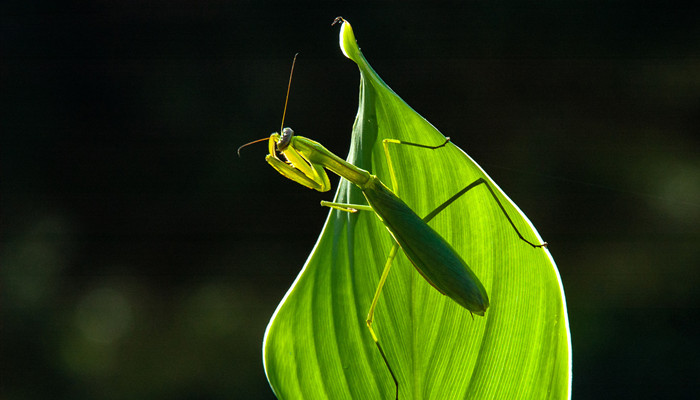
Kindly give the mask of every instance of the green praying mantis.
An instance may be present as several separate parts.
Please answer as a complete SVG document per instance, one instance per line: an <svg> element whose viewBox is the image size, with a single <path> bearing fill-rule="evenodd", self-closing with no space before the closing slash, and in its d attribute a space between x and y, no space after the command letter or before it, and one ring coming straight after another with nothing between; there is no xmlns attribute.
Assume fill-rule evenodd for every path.
<svg viewBox="0 0 700 400"><path fill-rule="evenodd" d="M396 242L389 252L366 319L366 325L393 380L396 388L396 400L399 393L399 383L372 325L376 307L393 262L400 248L425 280L439 292L449 297L471 313L483 316L490 305L486 289L464 260L447 241L427 224L439 213L463 195L479 185L485 186L520 239L534 248L546 247L547 243L535 244L524 238L511 219L490 185L484 178L480 178L465 187L424 217L420 217L397 195L398 185L389 150L390 145L402 145L436 152L451 143L449 138L437 145L427 145L386 138L382 143L389 170L393 190L386 186L377 176L346 161L331 152L318 142L295 134L291 128L283 127L292 75L296 58L296 54L292 66L280 133L275 132L268 138L263 138L243 145L237 151L251 144L268 140L269 152L265 160L282 175L304 186L322 192L330 191L331 185L326 169L355 184L364 194L367 204L347 204L322 201L320 205L346 212L372 211L379 218Z"/></svg>

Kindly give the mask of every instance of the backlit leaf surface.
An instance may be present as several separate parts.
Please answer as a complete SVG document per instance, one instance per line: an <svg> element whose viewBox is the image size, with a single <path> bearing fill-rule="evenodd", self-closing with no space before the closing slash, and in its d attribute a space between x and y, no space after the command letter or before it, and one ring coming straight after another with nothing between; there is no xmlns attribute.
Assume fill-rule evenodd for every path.
<svg viewBox="0 0 700 400"><path fill-rule="evenodd" d="M468 192L429 223L452 245L483 282L491 304L484 317L471 316L469 312L431 287L399 250L377 308L374 326L399 381L401 399L565 399L570 397L571 375L570 336L563 289L554 261L546 249L535 249L521 241L483 185ZM353 214L332 210L311 255L270 321L264 340L264 365L269 382L278 399L393 399L395 387L364 322L393 239L373 212L364 211ZM361 74L359 104L348 161L375 174L391 188L391 182L381 142L385 137L432 145L444 142L444 136L400 99L370 67L357 46L351 26L346 21L340 30L341 51L358 65ZM398 179L398 194L422 217L480 176L488 179L523 236L534 242L542 241L532 224L472 159L451 143L443 149L431 150L395 145L390 148ZM342 179L335 196L335 202L367 204L359 188ZM468 137L452 135L453 143L468 143Z"/></svg>

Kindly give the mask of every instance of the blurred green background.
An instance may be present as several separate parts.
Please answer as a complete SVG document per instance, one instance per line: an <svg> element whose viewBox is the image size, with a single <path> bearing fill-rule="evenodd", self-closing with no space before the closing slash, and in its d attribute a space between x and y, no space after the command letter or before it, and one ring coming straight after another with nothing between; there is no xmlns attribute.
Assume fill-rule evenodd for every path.
<svg viewBox="0 0 700 400"><path fill-rule="evenodd" d="M0 399L273 399L262 369L261 346L266 324L314 245L327 212L317 203L332 196L307 190L281 177L263 161L267 146L250 147L237 159L236 147L278 130L292 55L299 52L286 123L343 156L347 151L356 108L359 77L355 65L341 55L331 20L340 14L352 22L361 48L376 70L399 95L481 164L533 221L557 262L567 294L573 344L574 399L618 399L697 398L699 391L700 142L700 9L665 2L662 8L633 2L442 2L378 2L371 6L325 2L173 1L4 2L0 9L1 183L0 258Z"/></svg>

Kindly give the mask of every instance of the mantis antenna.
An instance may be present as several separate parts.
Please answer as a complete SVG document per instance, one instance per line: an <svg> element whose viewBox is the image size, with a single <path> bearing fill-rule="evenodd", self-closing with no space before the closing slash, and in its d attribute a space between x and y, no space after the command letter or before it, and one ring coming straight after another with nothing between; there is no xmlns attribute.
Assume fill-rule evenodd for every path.
<svg viewBox="0 0 700 400"><path fill-rule="evenodd" d="M280 130L281 134L284 128L284 123L288 101L293 73L296 59L299 53L296 53L294 56L290 72L288 86L286 94L284 107ZM266 137L260 139L249 142L241 146L237 149L237 153L240 158L240 153L241 149L250 145L264 141L269 139Z"/></svg>
<svg viewBox="0 0 700 400"><path fill-rule="evenodd" d="M280 133L282 133L284 127L284 123L288 101L293 73L296 59L299 53L296 53L294 56L290 72L288 86L285 101L280 129Z"/></svg>

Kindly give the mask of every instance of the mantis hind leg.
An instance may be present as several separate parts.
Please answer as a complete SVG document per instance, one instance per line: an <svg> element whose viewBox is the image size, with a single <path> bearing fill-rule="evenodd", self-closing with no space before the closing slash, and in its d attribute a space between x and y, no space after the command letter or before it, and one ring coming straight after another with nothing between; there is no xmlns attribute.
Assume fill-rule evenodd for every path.
<svg viewBox="0 0 700 400"><path fill-rule="evenodd" d="M425 217L422 219L426 223L436 216L440 212L470 190L482 184L486 187L500 209L520 239L534 248L545 247L547 246L547 241L539 244L535 244L524 238L524 237L519 231L505 209L501 202L496 195L494 190L484 178L479 178L461 190L439 206Z"/></svg>
<svg viewBox="0 0 700 400"><path fill-rule="evenodd" d="M381 346L377 335L372 327L374 316L374 312L376 307L382 290L387 278L394 259L398 251L399 245L395 243L391 249L388 257L378 285L370 307L366 321L366 324L386 366L395 384L396 390L396 400L398 400L399 384L394 372L391 367L389 362Z"/></svg>

